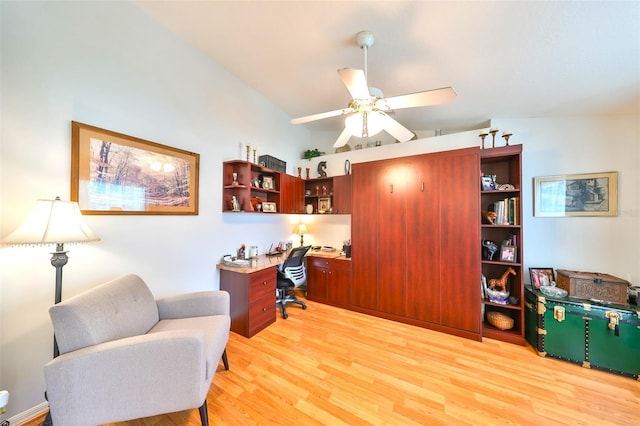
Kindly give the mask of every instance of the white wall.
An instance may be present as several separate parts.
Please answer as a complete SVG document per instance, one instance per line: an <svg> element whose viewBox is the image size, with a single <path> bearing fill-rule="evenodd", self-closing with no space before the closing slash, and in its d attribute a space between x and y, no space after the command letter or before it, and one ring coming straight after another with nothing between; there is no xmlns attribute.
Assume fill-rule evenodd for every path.
<svg viewBox="0 0 640 426"><path fill-rule="evenodd" d="M289 125L289 117L228 72L175 37L132 4L124 2L0 2L2 31L0 179L0 225L3 237L19 225L38 198L70 197L70 121L74 120L201 154L199 216L87 216L87 222L102 240L99 244L68 247L70 259L64 270L64 299L123 273L135 272L143 277L158 296L186 291L219 288L215 265L220 257L245 243L267 248L272 242L294 238L292 217L220 213L222 161L240 158L241 143L256 146L259 154L269 154L288 162L290 173L300 154L292 146L304 147L310 137L303 127ZM1 248L0 253L0 389L10 390L9 418L43 402L44 382L42 367L52 357L52 331L47 311L54 298L54 269L49 262L49 248Z"/></svg>

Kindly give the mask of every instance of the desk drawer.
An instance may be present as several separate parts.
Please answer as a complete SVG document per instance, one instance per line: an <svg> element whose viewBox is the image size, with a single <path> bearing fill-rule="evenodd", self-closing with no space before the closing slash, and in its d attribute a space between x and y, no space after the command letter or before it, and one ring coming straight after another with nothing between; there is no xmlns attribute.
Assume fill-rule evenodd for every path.
<svg viewBox="0 0 640 426"><path fill-rule="evenodd" d="M275 294L275 288L274 292L259 298L250 302L249 311L249 335L252 336L272 323L275 322L276 311Z"/></svg>
<svg viewBox="0 0 640 426"><path fill-rule="evenodd" d="M351 270L351 260L341 259L326 258L320 257L308 256L307 259L309 267L326 268L346 270Z"/></svg>
<svg viewBox="0 0 640 426"><path fill-rule="evenodd" d="M251 274L249 294L249 301L252 302L267 295L275 301L276 281L277 274L276 273L275 268L268 268Z"/></svg>

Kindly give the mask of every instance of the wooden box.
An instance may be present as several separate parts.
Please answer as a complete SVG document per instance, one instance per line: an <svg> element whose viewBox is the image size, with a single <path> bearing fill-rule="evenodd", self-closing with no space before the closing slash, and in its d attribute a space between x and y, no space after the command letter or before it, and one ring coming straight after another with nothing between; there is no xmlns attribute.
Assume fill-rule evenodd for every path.
<svg viewBox="0 0 640 426"><path fill-rule="evenodd" d="M627 304L629 282L608 274L574 271L557 269L557 286L567 291L571 297L583 299L602 301L623 304Z"/></svg>
<svg viewBox="0 0 640 426"><path fill-rule="evenodd" d="M584 367L597 369L637 379L640 374L640 307L632 305L619 305L599 303L588 303L566 298L556 298L545 296L538 290L527 289L525 297L525 307L526 339L537 351L540 356L550 357L578 364Z"/></svg>

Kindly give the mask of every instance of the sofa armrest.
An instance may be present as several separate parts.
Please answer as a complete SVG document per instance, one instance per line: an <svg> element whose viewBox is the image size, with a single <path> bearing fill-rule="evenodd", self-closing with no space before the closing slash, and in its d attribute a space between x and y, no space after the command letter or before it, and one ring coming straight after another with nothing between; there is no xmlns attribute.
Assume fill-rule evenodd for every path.
<svg viewBox="0 0 640 426"><path fill-rule="evenodd" d="M228 292L224 291L201 291L162 298L156 300L158 307L159 317L161 320L216 315L230 315L230 298Z"/></svg>
<svg viewBox="0 0 640 426"><path fill-rule="evenodd" d="M203 403L209 384L206 379L204 338L202 330L175 330L137 336L108 342L66 353L50 361L44 368L48 397L54 424L77 424L80 418L84 424L99 424L114 421L114 411L123 419L146 417L154 414L178 411L199 406Z"/></svg>

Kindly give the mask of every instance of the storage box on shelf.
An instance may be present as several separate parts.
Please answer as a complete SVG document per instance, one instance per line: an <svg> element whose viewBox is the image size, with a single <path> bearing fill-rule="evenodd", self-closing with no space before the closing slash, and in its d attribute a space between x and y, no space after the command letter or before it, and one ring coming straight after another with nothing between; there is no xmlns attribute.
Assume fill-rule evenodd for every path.
<svg viewBox="0 0 640 426"><path fill-rule="evenodd" d="M276 212L280 212L281 202L281 172L258 165L250 162L237 160L238 161L228 161L223 163L223 175L222 212L233 212L233 199L235 198L239 204L239 210L245 212L258 212L257 204L266 202L275 203ZM234 173L236 177L234 181Z"/></svg>
<svg viewBox="0 0 640 426"><path fill-rule="evenodd" d="M482 149L480 153L481 171L484 175L494 175L496 182L504 186L500 189L480 191L481 207L484 219L481 228L482 245L486 241L494 242L497 250L491 259L483 254L482 262L482 273L488 282L492 279L505 279L510 298L506 304L490 301L487 296L483 300L484 323L482 332L483 336L513 343L524 345L524 314L523 305L524 293L523 254L521 199L521 188L522 144L501 147ZM513 320L513 327L507 329L490 324L487 317L488 312L497 312L507 316ZM486 214L493 210L496 214L493 225L486 220ZM504 248L508 241L509 247Z"/></svg>

